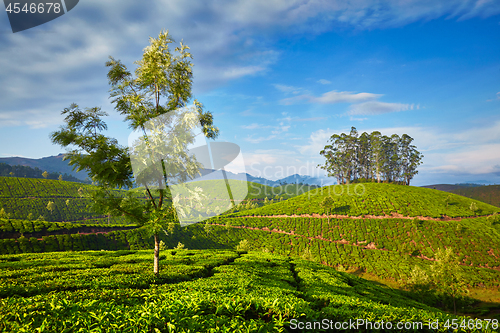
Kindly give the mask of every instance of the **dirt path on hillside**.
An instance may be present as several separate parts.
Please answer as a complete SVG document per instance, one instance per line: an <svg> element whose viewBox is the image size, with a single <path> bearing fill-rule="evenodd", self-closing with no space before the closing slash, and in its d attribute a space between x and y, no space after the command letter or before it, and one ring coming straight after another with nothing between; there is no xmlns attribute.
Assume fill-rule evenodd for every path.
<svg viewBox="0 0 500 333"><path fill-rule="evenodd" d="M364 249L370 250L389 251L388 249L377 248L374 242L367 244L366 245L367 241L362 241L355 243L351 243L345 239L337 240L333 240L329 238L325 238L319 235L314 237L310 237L294 233L294 231L289 232L275 228L271 229L267 227L259 228L255 227L243 226L229 226L229 227L239 229L245 229L263 231L275 233L285 234L308 239L309 240L315 240L315 239L329 242L360 247ZM413 257L429 261L436 261L436 258L430 258L426 256L421 254L421 255ZM478 268L485 268L500 271L500 266L496 267L492 267L480 265ZM214 225L224 227L228 227L227 225L223 224L215 224L211 223L210 225ZM460 265L467 266L466 264L460 262ZM273 217L279 217L278 215Z"/></svg>
<svg viewBox="0 0 500 333"><path fill-rule="evenodd" d="M255 227L243 226L230 226L231 228L246 229L263 231L284 234L291 235L299 237L306 238L310 240L317 239L334 243L337 243L362 247L366 249L373 249L385 251L389 251L386 249L378 249L373 242L368 244L363 244L367 242L365 241L356 243L352 243L352 244L348 241L344 239L340 240L334 240L320 236L310 237L294 233L293 231L289 232L274 228L270 229L267 227L259 228ZM228 227L224 224L215 224L211 223L210 225L214 225L224 227Z"/></svg>
<svg viewBox="0 0 500 333"><path fill-rule="evenodd" d="M405 219L412 220L416 218L420 220L445 221L460 221L463 219L467 218L488 217L494 214L473 216L459 217L454 217L444 216L440 218L436 218L425 216L405 216L401 214L397 213L393 213L390 215L374 215L354 216L334 214L329 216L322 214L322 215L313 213L313 214L304 214L296 215L298 214L288 215L279 215L263 216L259 215L253 216L248 215L242 216L234 216L231 218L250 218L254 217L259 218L279 218L294 217L292 218L301 217L320 218L324 218L349 219Z"/></svg>

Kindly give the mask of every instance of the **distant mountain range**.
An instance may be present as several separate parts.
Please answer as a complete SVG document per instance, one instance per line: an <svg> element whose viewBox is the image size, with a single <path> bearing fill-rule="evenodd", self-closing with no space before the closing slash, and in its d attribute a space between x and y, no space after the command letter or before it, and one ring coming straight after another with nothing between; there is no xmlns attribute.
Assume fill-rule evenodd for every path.
<svg viewBox="0 0 500 333"><path fill-rule="evenodd" d="M12 157L0 158L0 163L5 163L11 165L19 165L28 166L32 168L38 168L44 171L50 172L66 173L75 177L81 180L86 180L84 179L88 177L86 172L79 172L73 171L72 166L68 165L68 161L63 161L64 154L60 154L56 156L43 157L39 159L35 159L20 157Z"/></svg>
<svg viewBox="0 0 500 333"><path fill-rule="evenodd" d="M227 177L230 179L246 180L252 182L273 187L282 185L287 184L299 184L312 185L323 186L332 185L336 182L332 179L326 178L320 178L295 174L275 181L260 177L256 177L251 175L247 173L240 173L236 174L228 171L226 171ZM204 179L216 179L216 177L220 177L220 175L212 177L209 175L215 170L209 170L207 169L201 172L204 176Z"/></svg>
<svg viewBox="0 0 500 333"><path fill-rule="evenodd" d="M68 161L63 161L64 154L60 154L56 156L43 157L39 159L35 159L20 157L10 157L0 158L0 163L5 163L11 165L19 165L28 166L34 168L38 168L44 171L66 173L75 177L81 180L85 180L88 176L86 172L83 171L77 172L72 169L72 166L68 165ZM300 183L310 185L326 186L335 184L335 181L331 178L320 178L295 174L275 181L260 177L256 177L246 173L246 178L248 181L270 186L278 186L284 184L291 184ZM227 177L231 179L244 179L245 175L244 173L237 174L227 171ZM209 173L210 174L215 170L207 170L202 171L205 179L210 179Z"/></svg>
<svg viewBox="0 0 500 333"><path fill-rule="evenodd" d="M455 190L467 188L478 187L484 186L486 184L482 183L460 183L458 184L438 184L421 186L421 187L440 190L442 191L451 192Z"/></svg>

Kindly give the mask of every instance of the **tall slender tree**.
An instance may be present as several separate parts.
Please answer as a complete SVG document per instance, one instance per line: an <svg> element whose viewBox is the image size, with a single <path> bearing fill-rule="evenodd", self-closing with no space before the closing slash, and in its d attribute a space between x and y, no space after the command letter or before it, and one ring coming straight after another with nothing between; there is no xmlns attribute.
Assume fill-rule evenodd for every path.
<svg viewBox="0 0 500 333"><path fill-rule="evenodd" d="M175 209L164 200L169 194L167 183L167 171L164 167L157 181L160 186L151 189L144 183L148 200L144 202L135 197L128 191L124 197L115 193L115 188L131 188L134 183L129 148L119 145L117 140L101 133L108 128L102 118L107 114L98 107L81 110L77 104L73 104L61 113L66 116L65 125L51 135L52 142L65 147L71 146L76 147L65 156L78 171L85 170L99 189L89 194L93 200L95 209L103 213L115 216L123 216L141 225L141 229L154 238L154 273L159 274L159 235L163 230L170 234L179 228ZM145 125L163 115L170 115L173 111L187 106L192 98L192 57L187 46L182 43L173 52L169 47L174 41L167 31L162 31L157 38L150 38L150 45L144 49L142 59L136 62L137 68L134 76L122 62L111 57L106 65L109 69L107 77L111 88L111 97L116 110L123 116L131 129L143 133L146 144L153 144L148 138ZM208 138L215 138L218 134L218 129L214 127L212 114L203 110L203 105L194 99L193 104L199 117L204 135ZM173 143L180 155L188 174L193 175L198 171L196 161L188 158L185 151L186 143L175 139Z"/></svg>
<svg viewBox="0 0 500 333"><path fill-rule="evenodd" d="M357 159L359 164L361 177L365 179L372 179L371 160L370 158L371 154L371 148L370 135L364 132L360 136L358 142Z"/></svg>
<svg viewBox="0 0 500 333"><path fill-rule="evenodd" d="M405 147L402 153L403 158L402 171L403 176L406 182L406 185L410 185L410 182L417 173L418 175L418 169L417 171L418 166L422 164L422 160L423 156L418 150L417 152L416 146L410 144L414 140L410 137L408 137L404 146Z"/></svg>
<svg viewBox="0 0 500 333"><path fill-rule="evenodd" d="M378 184L381 180L381 171L383 163L383 146L381 132L375 131L370 134L370 140L372 149L371 150L371 156L373 171L376 177Z"/></svg>

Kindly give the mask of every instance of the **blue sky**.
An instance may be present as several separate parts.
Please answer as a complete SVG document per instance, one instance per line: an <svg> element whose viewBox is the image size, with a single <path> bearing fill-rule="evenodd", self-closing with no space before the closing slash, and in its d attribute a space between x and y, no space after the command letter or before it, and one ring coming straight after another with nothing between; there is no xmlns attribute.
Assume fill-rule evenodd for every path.
<svg viewBox="0 0 500 333"><path fill-rule="evenodd" d="M135 69L134 61L140 58L150 36L156 37L161 29L167 29L176 41L183 40L190 48L194 58L194 94L214 116L221 133L219 140L237 143L241 147L246 169L251 175L277 179L296 173L314 176L324 175L315 166L324 162L319 152L332 134L346 132L354 125L360 132L378 130L387 135L406 133L414 138L416 146L425 155L413 185L475 181L500 182L500 2L494 0L444 1L209 1L103 1L83 0L71 12L44 25L12 34L6 13L0 15L0 136L0 157L15 156L40 158L65 151L51 144L48 135L62 124L61 110L76 101L81 107L100 106L109 113L109 133L126 146L129 131L109 102L105 63L110 55L121 60L131 69Z"/></svg>

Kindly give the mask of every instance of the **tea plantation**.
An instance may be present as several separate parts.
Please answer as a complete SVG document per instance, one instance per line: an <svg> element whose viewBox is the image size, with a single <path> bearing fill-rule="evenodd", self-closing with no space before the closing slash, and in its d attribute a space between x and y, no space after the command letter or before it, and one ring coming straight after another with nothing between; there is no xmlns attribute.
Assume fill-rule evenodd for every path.
<svg viewBox="0 0 500 333"><path fill-rule="evenodd" d="M322 207L321 202L328 196L332 197L334 204L331 208L330 214L336 214L350 216L358 216L373 215L380 216L398 214L409 217L419 216L436 218L449 217L465 217L490 214L500 211L500 208L476 200L445 192L419 187L378 183L361 183L348 185L336 185L315 189L280 203L244 212L238 215L255 215L264 216L273 215L314 214L324 214L328 212L328 208ZM471 210L471 203L475 203L475 210Z"/></svg>
<svg viewBox="0 0 500 333"><path fill-rule="evenodd" d="M274 332L286 332L305 325L317 325L315 331L328 331L319 327L319 323L327 319L329 328L357 319L401 328L400 331L446 332L452 322L468 324L470 318L453 316L415 301L403 293L312 262L260 252L245 253L230 251L202 250L171 250L163 252L161 263L164 269L156 279L149 268L152 251L98 251L0 256L0 331L7 332ZM481 323L482 327L489 326L485 332L493 332L498 326L498 321L473 320L471 324ZM355 332L372 331L360 321L355 327L345 330ZM441 324L439 329L430 328L428 324L437 321Z"/></svg>
<svg viewBox="0 0 500 333"><path fill-rule="evenodd" d="M97 214L88 208L91 203L89 194L95 191L97 187L73 182L52 180L12 177L0 177L0 206L12 219L35 220L40 218L46 221L53 222L96 223L125 223L125 219L118 217L110 217ZM230 180L233 189L249 192L245 200L262 204L262 200L280 198L287 199L311 190L310 186L301 186L292 184L275 188L255 183L246 183L235 180ZM225 184L217 181L208 181L208 185L216 197L218 193L228 193ZM142 187L129 190L136 197L146 199L147 195ZM50 201L55 203L53 211L49 211L47 206ZM118 194L124 194L125 190L114 190Z"/></svg>
<svg viewBox="0 0 500 333"><path fill-rule="evenodd" d="M402 286L411 278L415 267L431 272L438 249L451 248L457 257L460 276L466 287L493 290L500 288L500 227L499 208L469 198L430 189L388 184L365 183L312 189L297 186L274 190L258 184L249 184L247 200L223 215L160 235L164 248L171 249L182 243L190 250L161 250L161 275L155 278L152 272L152 254L153 240L134 225L125 225L122 220L97 215L88 207L90 200L85 196L95 190L93 186L53 180L0 177L0 234L0 331L11 332L116 332L201 332L298 331L308 331L306 325L317 325L325 318L338 323L355 319L377 322L428 323L422 329L413 327L408 331L475 331L477 317L456 317L428 305L451 309L412 292L394 290L341 271L367 276ZM481 323L493 332L497 329L494 305L491 312ZM233 251L243 241L249 253ZM366 327L349 327L347 331L374 331ZM47 201L55 202L57 208L51 212L47 209ZM138 188L131 190L139 199L145 194ZM443 324L437 329L428 326L429 321ZM464 306L475 301L463 299L459 306ZM325 205L325 197L333 198L333 204ZM316 326L309 331L321 331L324 327ZM463 326L449 326L457 322Z"/></svg>

